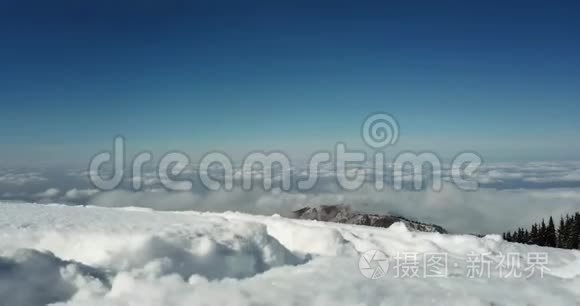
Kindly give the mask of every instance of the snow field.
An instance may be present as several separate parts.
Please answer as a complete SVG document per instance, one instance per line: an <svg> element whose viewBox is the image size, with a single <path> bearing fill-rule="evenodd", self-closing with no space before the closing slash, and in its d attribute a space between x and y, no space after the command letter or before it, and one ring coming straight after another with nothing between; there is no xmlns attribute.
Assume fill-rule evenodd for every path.
<svg viewBox="0 0 580 306"><path fill-rule="evenodd" d="M133 208L119 209L55 205L18 204L0 203L0 305L139 305L453 305L580 305L580 252L507 243L498 236L479 238L473 236L410 232L400 223L386 229L233 213L162 212ZM500 278L494 270L491 278L468 278L465 274L467 254L503 254L508 253L546 252L550 258L545 276L534 275L529 278ZM444 278L402 278L393 276L395 258L402 252L418 253L420 259L427 253L448 253L448 276ZM380 250L389 256L390 270L386 277L375 280L367 279L359 272L359 254L369 250ZM525 273L522 265L514 269Z"/></svg>

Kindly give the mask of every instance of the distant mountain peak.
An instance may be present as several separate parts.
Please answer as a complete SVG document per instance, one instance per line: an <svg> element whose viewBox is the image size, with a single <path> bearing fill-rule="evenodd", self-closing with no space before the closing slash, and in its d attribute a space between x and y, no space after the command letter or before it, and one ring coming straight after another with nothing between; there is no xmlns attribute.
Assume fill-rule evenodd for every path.
<svg viewBox="0 0 580 306"><path fill-rule="evenodd" d="M383 214L371 214L354 211L349 205L341 204L335 205L321 205L318 207L310 207L308 206L293 212L295 218L309 220L314 220L350 224L362 225L387 228L397 222L402 222L411 231L429 232L448 233L445 229L437 225L424 223L407 219L403 217Z"/></svg>

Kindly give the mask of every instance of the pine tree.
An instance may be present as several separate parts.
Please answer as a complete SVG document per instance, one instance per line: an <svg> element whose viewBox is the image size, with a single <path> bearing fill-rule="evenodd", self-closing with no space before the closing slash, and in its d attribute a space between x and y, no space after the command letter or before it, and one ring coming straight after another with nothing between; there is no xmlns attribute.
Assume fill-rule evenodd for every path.
<svg viewBox="0 0 580 306"><path fill-rule="evenodd" d="M577 245L577 249L580 249L580 213L576 213L575 216L575 230L577 234L577 235L575 240L578 241Z"/></svg>
<svg viewBox="0 0 580 306"><path fill-rule="evenodd" d="M572 240L571 242L572 235L571 231L574 226L574 222L572 218L568 215L567 215L565 220L564 227L565 240L563 245L560 247L563 248L569 249L571 248Z"/></svg>
<svg viewBox="0 0 580 306"><path fill-rule="evenodd" d="M568 241L567 248L572 249L578 249L580 245L580 213L576 213L576 215L571 217L570 219L570 223L568 226Z"/></svg>
<svg viewBox="0 0 580 306"><path fill-rule="evenodd" d="M559 248L563 248L566 247L568 239L568 233L566 225L563 217L561 217L558 231L558 241L557 245Z"/></svg>
<svg viewBox="0 0 580 306"><path fill-rule="evenodd" d="M526 228L520 227L512 232L509 231L502 234L505 241L529 244L534 244L542 246L555 247L570 249L580 249L580 211L572 215L561 216L558 228L556 228L552 217L549 218L547 226L544 218L540 223L536 223L532 225L530 231Z"/></svg>
<svg viewBox="0 0 580 306"><path fill-rule="evenodd" d="M538 228L537 224L533 224L531 229L530 236L530 243L533 244L538 244Z"/></svg>
<svg viewBox="0 0 580 306"><path fill-rule="evenodd" d="M502 234L502 236L505 241L539 245L540 246L557 247L567 249L580 249L580 212L578 212L573 215L566 215L566 217L561 216L558 228L554 225L554 220L551 216L548 220L548 226L543 218L541 223L534 223L529 230L527 228L519 227L513 232L508 231Z"/></svg>
<svg viewBox="0 0 580 306"><path fill-rule="evenodd" d="M553 220L554 219L550 216L547 228L546 237L546 246L551 247L555 247L557 246L557 242L555 226Z"/></svg>
<svg viewBox="0 0 580 306"><path fill-rule="evenodd" d="M546 234L547 230L546 225L544 219L542 219L542 220L539 231L538 238L538 245L542 246L546 246Z"/></svg>

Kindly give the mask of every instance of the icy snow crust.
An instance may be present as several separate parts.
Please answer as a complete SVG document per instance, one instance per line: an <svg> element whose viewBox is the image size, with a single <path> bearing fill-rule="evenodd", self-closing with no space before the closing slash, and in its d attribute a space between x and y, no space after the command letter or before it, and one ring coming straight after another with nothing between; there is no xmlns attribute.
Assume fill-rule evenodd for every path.
<svg viewBox="0 0 580 306"><path fill-rule="evenodd" d="M160 212L131 208L120 209L50 205L0 203L0 305L131 305L140 306L181 305L493 305L580 305L580 252L538 247L509 243L496 236L480 237L410 232L401 224L396 224L388 229L232 213ZM449 252L449 276L445 278L396 278L390 272L386 277L376 280L367 279L359 271L359 254L372 249L386 253L392 262L399 252ZM538 273L530 278L498 278L493 269L491 278L467 278L465 257L470 253L547 252L549 256L548 270L542 279Z"/></svg>

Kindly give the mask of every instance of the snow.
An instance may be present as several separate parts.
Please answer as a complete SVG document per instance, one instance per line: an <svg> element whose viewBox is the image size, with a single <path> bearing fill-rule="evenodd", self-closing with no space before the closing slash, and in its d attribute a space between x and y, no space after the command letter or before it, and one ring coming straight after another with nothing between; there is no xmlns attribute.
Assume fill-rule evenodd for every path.
<svg viewBox="0 0 580 306"><path fill-rule="evenodd" d="M108 208L55 205L0 203L0 305L20 306L39 305L134 305L138 306L179 305L497 305L578 305L580 301L580 252L509 243L494 235L479 238L473 236L411 232L400 222L387 229L252 215L237 213L161 212L139 208ZM545 253L549 258L544 275L534 274L529 277L501 277L498 270L492 268L490 277L468 278L466 257L476 254ZM416 253L421 259L431 253L445 253L448 257L448 274L442 278L394 276L396 261L401 253ZM370 250L379 250L388 256L390 270L384 278L368 280L359 270L360 255ZM522 264L510 267L526 275L526 267Z"/></svg>

